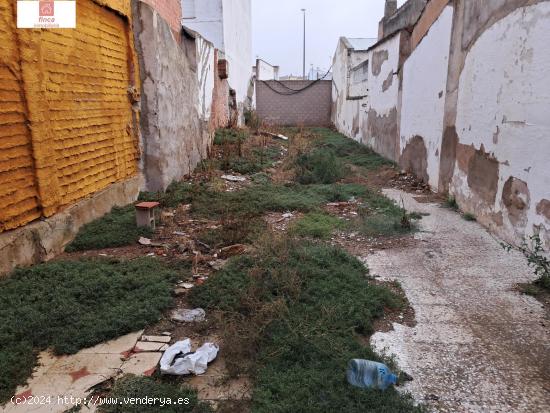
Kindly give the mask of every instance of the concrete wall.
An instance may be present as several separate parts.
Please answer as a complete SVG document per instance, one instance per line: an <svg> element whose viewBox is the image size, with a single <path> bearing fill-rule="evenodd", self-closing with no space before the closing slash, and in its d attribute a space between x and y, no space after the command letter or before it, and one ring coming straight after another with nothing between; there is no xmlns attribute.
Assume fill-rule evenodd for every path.
<svg viewBox="0 0 550 413"><path fill-rule="evenodd" d="M350 42L345 38L340 38L333 61L332 105L331 116L332 122L339 131L345 135L361 142L363 137L362 132L368 113L368 97L358 98L350 98L349 94L350 82L350 72L353 66L362 64L368 60L368 52L364 51L355 52ZM368 89L368 83L364 81L365 89Z"/></svg>
<svg viewBox="0 0 550 413"><path fill-rule="evenodd" d="M189 174L200 161L206 157L209 143L209 138L205 122L201 120L198 108L199 96L199 85L197 73L197 52L195 40L184 36L180 43L175 39L168 25L155 10L143 2L135 1L134 6L135 12L134 29L142 80L142 97L141 101L144 162L143 168L148 191L163 190L173 181L181 180L185 175Z"/></svg>
<svg viewBox="0 0 550 413"><path fill-rule="evenodd" d="M481 31L467 18L472 9L465 5L462 23L464 28L461 34L462 46L469 45L459 77L456 107L456 154L449 192L455 196L461 208L476 214L479 220L505 239L516 240L535 231L540 231L550 246L550 175L549 170L550 140L550 44L547 39L550 25L550 2L541 2L525 7L518 7ZM504 12L502 2L488 2L485 9L477 11L482 17Z"/></svg>
<svg viewBox="0 0 550 413"><path fill-rule="evenodd" d="M244 109L252 105L252 95L249 91L252 74L252 33L251 0L182 0L182 21L185 26L197 32L205 39L211 41L220 52L218 59L227 59L229 70L228 84L235 92L237 108L239 112L237 118L238 123L242 125Z"/></svg>
<svg viewBox="0 0 550 413"><path fill-rule="evenodd" d="M279 76L279 66L274 66L265 61L261 59L256 59L256 65L253 71L255 74L257 80L278 80Z"/></svg>
<svg viewBox="0 0 550 413"><path fill-rule="evenodd" d="M251 66L252 62L252 31L251 0L223 0L223 26L224 46L223 50L226 58L229 64L229 76L228 81L230 86L236 93L237 105L239 113L238 121L239 125L243 124L244 120L243 114L245 109L252 106L251 97L249 94L249 87L252 76Z"/></svg>
<svg viewBox="0 0 550 413"><path fill-rule="evenodd" d="M157 11L162 18L166 21L176 36L180 33L181 29L182 9L180 0L141 0L150 5L153 9Z"/></svg>
<svg viewBox="0 0 550 413"><path fill-rule="evenodd" d="M212 43L204 39L200 36L195 36L196 56L196 60L197 66L196 70L199 90L198 95L197 108L200 118L205 122L209 122L211 117L212 111L214 93L216 69L215 49Z"/></svg>
<svg viewBox="0 0 550 413"><path fill-rule="evenodd" d="M384 42L378 44L369 50L369 71L368 86L369 94L367 127L362 129L362 141L379 153L389 159L397 161L399 156L399 133L400 89L399 74L402 41L403 36L401 32L392 36Z"/></svg>
<svg viewBox="0 0 550 413"><path fill-rule="evenodd" d="M291 126L301 125L306 126L329 126L331 122L331 81L305 81L260 81L256 81L257 105L257 113L262 120L272 125ZM300 90L309 85L313 85L299 93L294 93L288 89Z"/></svg>
<svg viewBox="0 0 550 413"><path fill-rule="evenodd" d="M462 210L475 214L480 222L503 239L518 243L525 236L538 231L550 246L550 176L548 169L550 117L550 44L547 39L550 22L550 2L537 0L491 0L480 2L461 0L429 0L418 17L414 12L408 17L416 19L414 27L385 38L369 51L369 65L375 66L375 51L388 51L379 55L377 77L369 73L367 106L369 110L366 122L357 122L363 135L363 141L388 158L398 160L402 168L412 171L434 190L454 196ZM335 98L333 118L338 129L357 140L356 129L348 127L351 119L362 119L361 107ZM392 150L373 128L373 111L392 114L378 128L387 139L394 127L400 132L396 158L392 157ZM345 53L339 49L336 56L334 88L336 97L344 78L340 71L345 63ZM394 73L392 82L379 83L392 69ZM395 118L391 111L395 107ZM384 142L383 148L377 141Z"/></svg>
<svg viewBox="0 0 550 413"><path fill-rule="evenodd" d="M213 43L215 48L222 51L224 50L223 8L222 0L181 0L182 14L182 24L198 33L207 40Z"/></svg>
<svg viewBox="0 0 550 413"><path fill-rule="evenodd" d="M401 138L401 152L400 163L405 170L415 173L434 188L438 188L439 174L439 159L443 129L443 121L446 91L450 42L453 13L453 8L448 6L431 26L422 41L404 64L401 118L400 132Z"/></svg>

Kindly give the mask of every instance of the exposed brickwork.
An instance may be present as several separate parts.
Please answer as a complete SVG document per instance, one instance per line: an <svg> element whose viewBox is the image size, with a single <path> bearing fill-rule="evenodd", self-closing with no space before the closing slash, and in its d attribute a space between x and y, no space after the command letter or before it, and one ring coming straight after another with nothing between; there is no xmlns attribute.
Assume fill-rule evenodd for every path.
<svg viewBox="0 0 550 413"><path fill-rule="evenodd" d="M149 5L158 12L160 16L164 18L171 28L175 33L179 33L181 30L181 19L182 17L180 0L140 0Z"/></svg>
<svg viewBox="0 0 550 413"><path fill-rule="evenodd" d="M214 71L214 83L213 96L209 128L213 131L218 128L227 127L229 123L229 87L227 79L221 79L218 67L218 50L215 50Z"/></svg>
<svg viewBox="0 0 550 413"><path fill-rule="evenodd" d="M23 225L41 216L51 216L64 207L137 173L137 130L128 91L135 83L133 66L134 56L132 44L129 40L129 24L126 18L99 3L108 5L108 1L81 0L77 4L77 28L70 30L14 30L15 12L12 2L0 4L0 203L2 207L0 215L0 232ZM114 1L114 5L122 7L121 1Z"/></svg>
<svg viewBox="0 0 550 413"><path fill-rule="evenodd" d="M275 81L268 81L265 83L261 81L256 81L256 107L258 115L261 119L269 124L287 126L295 125L314 126L327 126L331 125L331 102L332 82L324 80L317 83L305 90L299 93L290 95L284 95L292 92L289 89L299 90L312 83L312 81L298 81L281 81L288 89ZM281 92L282 94L277 93L271 89Z"/></svg>

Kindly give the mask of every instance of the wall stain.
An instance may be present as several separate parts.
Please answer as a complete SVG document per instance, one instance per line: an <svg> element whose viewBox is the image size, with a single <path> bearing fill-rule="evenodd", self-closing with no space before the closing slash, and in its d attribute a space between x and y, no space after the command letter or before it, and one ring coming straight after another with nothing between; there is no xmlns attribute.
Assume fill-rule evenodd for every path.
<svg viewBox="0 0 550 413"><path fill-rule="evenodd" d="M480 199L490 205L494 204L498 187L499 167L499 163L494 157L489 154L485 153L483 144L479 150L475 151L474 155L471 157L468 166L468 177L467 179L470 189L478 195Z"/></svg>
<svg viewBox="0 0 550 413"><path fill-rule="evenodd" d="M509 219L514 226L519 226L524 227L527 222L527 214L530 204L530 194L527 183L515 177L510 177L506 182L503 188L502 201L508 212Z"/></svg>
<svg viewBox="0 0 550 413"><path fill-rule="evenodd" d="M388 77L384 81L382 85L382 91L384 92L390 88L392 86L393 82L394 73L392 72L391 71L388 75Z"/></svg>
<svg viewBox="0 0 550 413"><path fill-rule="evenodd" d="M398 138L399 140L397 125L397 108L392 108L388 115L379 115L375 110L371 108L368 113L368 119L367 136L364 136L365 141L371 142L371 145L376 152L389 159L396 161L397 157L396 153L398 146Z"/></svg>
<svg viewBox="0 0 550 413"><path fill-rule="evenodd" d="M381 69L384 62L388 60L389 56L388 52L389 51L385 50L374 51L372 58L372 75L377 76L381 73Z"/></svg>
<svg viewBox="0 0 550 413"><path fill-rule="evenodd" d="M543 199L537 204L536 209L537 214L541 215L542 216L550 223L550 200L547 199Z"/></svg>
<svg viewBox="0 0 550 413"><path fill-rule="evenodd" d="M417 135L410 140L404 150L401 156L400 163L401 167L406 171L414 174L424 182L427 183L429 180L427 169L427 149L423 138Z"/></svg>

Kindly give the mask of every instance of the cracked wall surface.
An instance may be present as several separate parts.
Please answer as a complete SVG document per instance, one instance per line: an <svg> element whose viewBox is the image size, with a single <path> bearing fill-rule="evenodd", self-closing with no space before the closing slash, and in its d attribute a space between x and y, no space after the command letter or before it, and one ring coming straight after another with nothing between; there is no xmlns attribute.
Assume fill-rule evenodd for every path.
<svg viewBox="0 0 550 413"><path fill-rule="evenodd" d="M170 183L181 179L190 173L201 160L206 158L209 142L206 122L202 120L199 111L199 84L197 72L198 65L197 58L196 40L183 35L179 42L175 39L170 27L158 13L148 5L137 0L134 4L135 18L134 17L136 45L138 51L143 89L141 102L144 157L144 172L147 190L154 191L166 189Z"/></svg>
<svg viewBox="0 0 550 413"><path fill-rule="evenodd" d="M415 26L382 39L371 49L368 96L362 106L367 106L368 118L366 122L357 122L365 109L345 104L334 96L344 85L334 84L333 89L333 122L341 132L370 146L385 157L399 161L400 165L431 185L432 190L454 196L461 209L476 215L478 221L505 240L517 243L525 236L538 232L546 243L550 245L550 221L547 207L550 197L550 176L547 172L550 143L548 139L550 99L550 44L547 40L550 17L550 2L538 0L490 0L482 2L429 0ZM400 40L398 64L391 64L395 40ZM339 50L335 57L335 68L343 63L345 55ZM401 139L392 147L391 135L396 128ZM393 68L395 75L390 83L384 65ZM396 116L388 120L388 102L395 108ZM357 139L358 131L363 139Z"/></svg>

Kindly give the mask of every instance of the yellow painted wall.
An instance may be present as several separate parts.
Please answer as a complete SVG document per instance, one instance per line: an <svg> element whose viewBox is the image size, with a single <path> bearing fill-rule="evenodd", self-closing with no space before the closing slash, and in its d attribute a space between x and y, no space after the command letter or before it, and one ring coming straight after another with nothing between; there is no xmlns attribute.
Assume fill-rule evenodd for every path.
<svg viewBox="0 0 550 413"><path fill-rule="evenodd" d="M137 84L132 36L129 19L129 0L106 1L78 0L77 5L77 29L15 29L15 9L12 2L0 2L0 206L0 231L21 226L40 216L50 216L62 208L107 186L137 173L138 143L138 112L133 112L128 90ZM100 4L112 7L116 12Z"/></svg>

